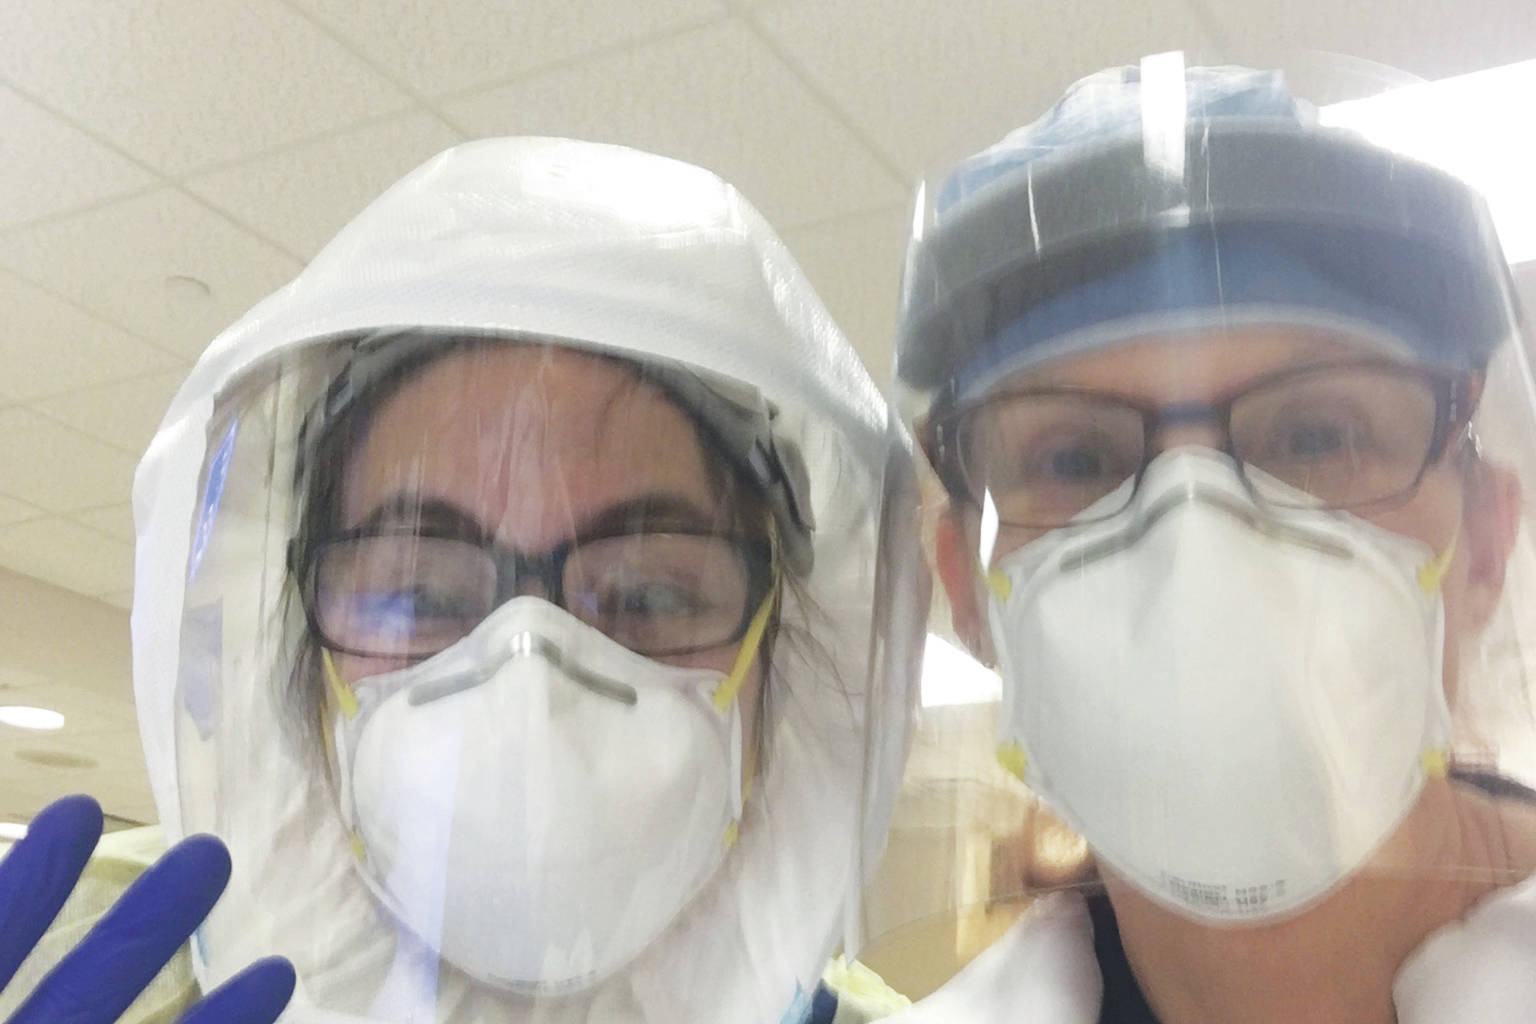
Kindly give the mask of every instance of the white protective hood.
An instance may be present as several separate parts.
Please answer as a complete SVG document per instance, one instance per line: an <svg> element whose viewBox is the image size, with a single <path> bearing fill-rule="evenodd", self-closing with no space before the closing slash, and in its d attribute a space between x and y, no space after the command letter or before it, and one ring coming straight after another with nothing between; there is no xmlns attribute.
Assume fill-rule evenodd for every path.
<svg viewBox="0 0 1536 1024"><path fill-rule="evenodd" d="M815 981L842 936L845 907L881 850L912 706L926 604L923 587L890 586L920 577L909 447L879 393L785 249L754 209L717 177L685 164L621 148L552 138L482 140L444 152L401 180L337 235L302 274L215 338L175 398L137 473L133 495L138 543L133 621L135 691L151 781L168 840L210 830L230 844L235 872L229 891L198 937L196 964L206 986L268 952L293 958L301 983L289 1020L707 1021L777 1024ZM768 678L779 710L767 725L768 761L726 864L678 920L622 972L594 988L559 998L518 996L474 983L396 929L358 877L326 774L286 729L273 692L296 630L284 557L293 521L293 468L299 423L332 378L352 339L402 329L556 341L638 360L663 359L753 387L779 410L774 432L802 453L809 475L814 565L800 587L813 612L790 597L783 620L818 639L818 657L775 649Z"/></svg>

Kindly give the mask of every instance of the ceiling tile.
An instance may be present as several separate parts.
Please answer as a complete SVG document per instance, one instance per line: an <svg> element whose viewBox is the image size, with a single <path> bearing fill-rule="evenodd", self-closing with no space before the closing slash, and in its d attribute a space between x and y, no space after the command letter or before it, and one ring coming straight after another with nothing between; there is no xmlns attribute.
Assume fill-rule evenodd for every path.
<svg viewBox="0 0 1536 1024"><path fill-rule="evenodd" d="M388 17L381 17L378 8L350 0L295 0L296 6L309 10L350 40L362 52L423 94L438 95L502 81L580 56L721 16L724 8L714 0L669 0L641 3L614 3L610 0L527 0L513 5L501 0L456 0L449 18L438 0L397 0L388 6Z"/></svg>
<svg viewBox="0 0 1536 1024"><path fill-rule="evenodd" d="M877 383L883 387L889 382L893 341L904 250L910 222L910 209L903 204L880 211L857 215L816 226L785 232L785 241L839 325L852 342Z"/></svg>
<svg viewBox="0 0 1536 1024"><path fill-rule="evenodd" d="M464 139L434 115L422 113L399 117L251 160L236 166L187 180L187 189L296 253L310 258L332 235L390 184L431 156Z"/></svg>
<svg viewBox="0 0 1536 1024"><path fill-rule="evenodd" d="M305 18L276 0L51 0L47 3L12 3L0 8L0 68L10 82L155 168L172 175L258 153L281 144L315 136L409 106L410 100L397 87Z"/></svg>
<svg viewBox="0 0 1536 1024"><path fill-rule="evenodd" d="M148 789L142 751L134 733L123 729L112 733L72 737L67 729L55 734L25 733L7 729L0 737L0 789L4 794L0 816L30 817L48 803L67 793L87 792L97 799L105 812L142 821Z"/></svg>
<svg viewBox="0 0 1536 1024"><path fill-rule="evenodd" d="M0 364L6 371L0 375L0 399L24 402L180 365L181 360L73 306L33 284L0 269L0 308L6 311L0 322Z"/></svg>
<svg viewBox="0 0 1536 1024"><path fill-rule="evenodd" d="M118 591L98 595L99 599L108 604L126 611L131 611L133 594L132 588Z"/></svg>
<svg viewBox="0 0 1536 1024"><path fill-rule="evenodd" d="M166 188L53 222L0 235L0 264L71 299L94 313L186 356L198 355L216 333L298 271L299 262L176 189ZM207 284L209 293L185 285L185 276Z"/></svg>
<svg viewBox="0 0 1536 1024"><path fill-rule="evenodd" d="M489 91L443 103L448 117L477 134L554 134L625 144L701 164L736 185L779 228L899 202L906 190L771 51L742 24L732 21L544 74Z"/></svg>
<svg viewBox="0 0 1536 1024"><path fill-rule="evenodd" d="M121 504L71 513L67 518L116 539L132 544L135 540L132 507L130 502Z"/></svg>
<svg viewBox="0 0 1536 1024"><path fill-rule="evenodd" d="M0 409L0 485L9 496L52 512L96 508L130 500L135 458L23 408Z"/></svg>
<svg viewBox="0 0 1536 1024"><path fill-rule="evenodd" d="M44 515L43 510L24 502L0 495L0 527Z"/></svg>
<svg viewBox="0 0 1536 1024"><path fill-rule="evenodd" d="M48 683L49 678L46 674L12 665L0 663L0 697L4 698L3 703L19 703L5 694L13 692L22 688L35 686Z"/></svg>
<svg viewBox="0 0 1536 1024"><path fill-rule="evenodd" d="M1185 0L1152 0L1131 4L1101 0L1052 6L1045 22L1039 6L1002 0L910 0L894 18L889 0L783 0L763 6L751 15L876 144L914 176L936 171L1041 114L1073 80L1104 67L1136 61L1145 54L1171 48L1205 46L1209 37L1204 21Z"/></svg>
<svg viewBox="0 0 1536 1024"><path fill-rule="evenodd" d="M119 591L132 586L133 546L83 526L57 518L44 518L0 528L0 564L10 569L82 594L93 595Z"/></svg>
<svg viewBox="0 0 1536 1024"><path fill-rule="evenodd" d="M6 127L0 138L0 227L17 224L152 185L157 180L151 173L0 84L0 123Z"/></svg>
<svg viewBox="0 0 1536 1024"><path fill-rule="evenodd" d="M169 372L124 380L30 403L31 407L91 437L136 456L146 449L176 391L187 376L187 369L179 368Z"/></svg>

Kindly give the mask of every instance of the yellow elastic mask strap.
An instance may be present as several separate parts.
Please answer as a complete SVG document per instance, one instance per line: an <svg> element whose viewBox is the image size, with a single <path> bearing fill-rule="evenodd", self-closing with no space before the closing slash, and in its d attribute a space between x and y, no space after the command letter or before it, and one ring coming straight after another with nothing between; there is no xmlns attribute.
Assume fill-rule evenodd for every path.
<svg viewBox="0 0 1536 1024"><path fill-rule="evenodd" d="M995 568L990 569L981 562L980 558L975 558L974 563L974 569L984 580L989 591L1001 602L1006 602L1011 595L1012 589L1012 581L1004 572Z"/></svg>
<svg viewBox="0 0 1536 1024"><path fill-rule="evenodd" d="M753 617L743 638L741 647L730 672L716 687L712 695L712 702L719 712L725 712L736 698L759 651L763 637L777 602L779 584L778 579L765 597Z"/></svg>
<svg viewBox="0 0 1536 1024"><path fill-rule="evenodd" d="M1433 594L1439 589L1454 557L1459 539L1459 526L1457 532L1444 549L1429 562L1419 568L1417 575L1418 585L1425 594Z"/></svg>
<svg viewBox="0 0 1536 1024"><path fill-rule="evenodd" d="M356 717L359 709L355 694L342 680L328 649L322 649L321 654L322 669L330 692L343 716L349 719Z"/></svg>
<svg viewBox="0 0 1536 1024"><path fill-rule="evenodd" d="M1007 771L1021 782L1024 782L1028 764L1028 755L1021 745L1015 741L1010 741L999 746L996 755L998 763Z"/></svg>

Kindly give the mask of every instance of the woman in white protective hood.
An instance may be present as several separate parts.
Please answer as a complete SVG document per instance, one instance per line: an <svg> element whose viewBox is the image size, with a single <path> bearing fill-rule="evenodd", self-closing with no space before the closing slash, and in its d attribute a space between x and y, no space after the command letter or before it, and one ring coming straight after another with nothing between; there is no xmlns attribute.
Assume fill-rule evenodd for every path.
<svg viewBox="0 0 1536 1024"><path fill-rule="evenodd" d="M1081 887L1038 900L1007 935L901 1021L1204 1022L1500 1023L1529 1020L1536 998L1536 817L1529 671L1531 547L1519 538L1521 481L1536 463L1532 382L1510 278L1482 200L1454 177L1318 123L1275 73L1185 67L1175 54L1079 81L1050 112L952 171L911 246L898 344L898 376L918 405L919 438L946 487L935 551L961 636L1002 674L998 760L1086 841L1095 869Z"/></svg>
<svg viewBox="0 0 1536 1024"><path fill-rule="evenodd" d="M173 403L135 481L140 548L134 622L136 691L151 774L168 837L211 831L230 846L234 878L193 949L204 986L264 953L284 954L297 969L294 1021L798 1022L833 1008L817 977L840 941L845 906L882 842L890 794L865 789L869 714L907 715L924 603L908 593L878 594L873 566L914 561L912 476L903 432L779 241L736 191L702 169L630 150L552 138L472 142L439 155L396 185L335 238L304 272L214 341Z"/></svg>

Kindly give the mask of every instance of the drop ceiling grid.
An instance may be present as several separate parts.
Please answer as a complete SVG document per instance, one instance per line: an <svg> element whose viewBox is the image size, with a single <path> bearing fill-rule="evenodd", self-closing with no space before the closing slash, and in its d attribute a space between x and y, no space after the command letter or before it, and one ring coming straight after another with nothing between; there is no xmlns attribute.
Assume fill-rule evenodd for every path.
<svg viewBox="0 0 1536 1024"><path fill-rule="evenodd" d="M474 134L564 134L653 150L706 166L737 186L780 230L890 204L903 198L907 183L891 172L884 157L863 144L834 105L817 89L810 86L742 18L734 17L666 39L516 80L508 84L442 101L447 118Z"/></svg>
<svg viewBox="0 0 1536 1024"><path fill-rule="evenodd" d="M546 0L509 6L501 0L456 0L451 18L443 17L443 6L435 0L405 0L390 5L391 18L378 17L376 8L343 0L281 0L327 30L338 41L404 91L426 101L489 88L524 77L649 44L684 31L722 20L733 8L722 0L670 0L618 5L606 0Z"/></svg>
<svg viewBox="0 0 1536 1024"><path fill-rule="evenodd" d="M160 174L174 176L216 163L256 154L272 146L411 107L410 97L283 3L272 0L53 0L46 4L9 4L0 28L0 66L11 85L65 115Z"/></svg>
<svg viewBox="0 0 1536 1024"><path fill-rule="evenodd" d="M39 346L32 337L29 360L7 352L11 379L26 382L12 403L79 435L79 444L104 445L137 455L154 412L129 413L137 428L127 433L112 428L113 411L132 401L163 403L169 392L162 377L133 397L134 380L170 366L167 376L176 377L211 335L310 255L323 236L298 229L314 218L274 211L301 205L292 191L294 178L331 182L320 170L346 150L349 136L377 134L403 119L413 119L410 158L350 189L349 205L359 205L411 163L458 139L422 102L383 116L337 117L335 128L313 133L274 122L271 110L255 112L271 145L220 162L212 148L195 157L185 145L126 133L110 114L129 101L154 123L159 89L180 95L197 89L168 88L164 78L136 78L122 67L120 39L149 40L157 27L175 38L204 37L236 22L253 32L252 18L271 17L284 24L260 34L311 50L330 43L296 37L328 33L277 12L281 4L256 4L225 22L207 12L190 14L181 4L104 4L107 16L88 31L81 67L107 68L102 83L62 82L46 55L76 37L88 19L81 4L64 3L3 34L13 40L31 35L37 43L28 59L16 51L6 52L7 99L25 114L33 134L53 137L54 165L27 165L34 180L61 180L82 160L81 147L108 170L108 184L61 199L46 197L6 216L0 239L0 261L31 286L35 320L58 325L82 314L114 337L133 373L108 372L110 340L96 339L98 354L73 390L58 385L69 376L55 356L61 349L79 357L83 346L58 333ZM102 582L71 555L102 554L127 541L126 490L117 501L60 511L21 500L15 473L0 482L8 507L0 534L0 563L99 594ZM148 278L123 287L142 268L199 276L204 263L266 268L256 288L190 324L170 324L152 297L121 294L158 284ZM679 25L730 18L729 7L681 4ZM216 240L191 258L163 241L190 232ZM388 80L389 54L364 54L353 62ZM389 82L407 96L428 83ZM226 281L237 293L248 275L231 272ZM146 242L163 251L157 259L135 251ZM43 17L54 31L21 31ZM35 453L11 451L1 461L20 462ZM240 150L239 140L227 140L218 158ZM136 55L140 63L155 64L153 47ZM592 62L631 46L595 50ZM25 442L12 435L0 438L0 449ZM110 591L121 596L130 581L125 575ZM72 539L71 552L45 550ZM633 50L656 44L642 33ZM31 154L51 152L49 146L31 146ZM121 550L108 561L126 565ZM352 41L331 39L345 51ZM50 468L67 475L70 465Z"/></svg>

